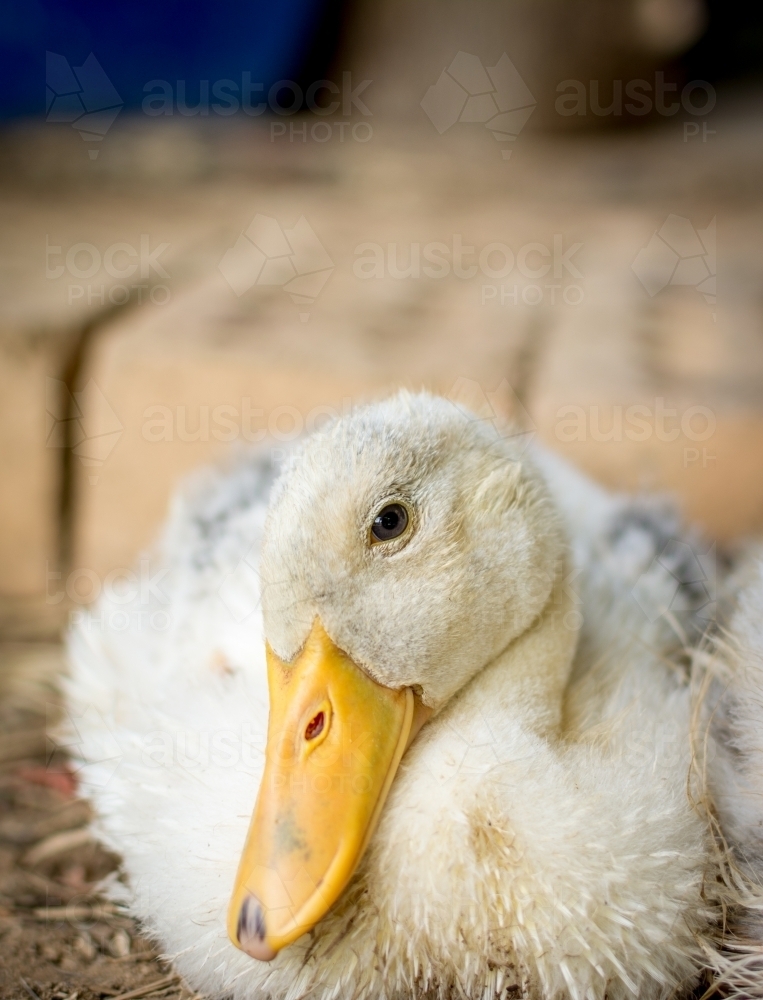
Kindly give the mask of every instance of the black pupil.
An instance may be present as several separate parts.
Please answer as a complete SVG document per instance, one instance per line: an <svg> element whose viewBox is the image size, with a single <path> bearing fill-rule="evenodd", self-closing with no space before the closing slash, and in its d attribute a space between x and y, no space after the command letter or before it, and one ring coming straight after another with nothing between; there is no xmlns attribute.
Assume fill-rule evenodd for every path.
<svg viewBox="0 0 763 1000"><path fill-rule="evenodd" d="M406 510L399 504L391 504L384 507L375 518L372 528L373 535L379 540L388 540L399 536L406 529L408 518Z"/></svg>

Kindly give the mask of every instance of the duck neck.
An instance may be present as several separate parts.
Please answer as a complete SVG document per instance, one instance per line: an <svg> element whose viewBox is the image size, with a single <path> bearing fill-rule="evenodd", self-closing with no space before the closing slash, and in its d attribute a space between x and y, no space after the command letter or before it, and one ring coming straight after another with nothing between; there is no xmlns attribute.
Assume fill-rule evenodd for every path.
<svg viewBox="0 0 763 1000"><path fill-rule="evenodd" d="M543 610L527 630L511 642L501 654L476 676L470 687L481 703L490 702L517 722L523 730L533 732L545 738L556 738L561 730L564 691L569 677L579 634L573 617L569 613L575 609L573 603L563 584L567 572L563 565L558 573L550 596Z"/></svg>

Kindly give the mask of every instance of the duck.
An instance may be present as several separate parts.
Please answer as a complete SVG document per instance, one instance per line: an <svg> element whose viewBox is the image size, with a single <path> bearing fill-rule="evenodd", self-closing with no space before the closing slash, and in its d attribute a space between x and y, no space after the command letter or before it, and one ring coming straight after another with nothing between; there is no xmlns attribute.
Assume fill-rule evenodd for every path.
<svg viewBox="0 0 763 1000"><path fill-rule="evenodd" d="M281 1000L389 998L658 998L689 993L720 965L724 881L716 828L687 793L696 710L686 656L688 630L707 634L696 576L681 567L693 551L673 508L653 498L610 493L540 444L437 396L403 391L344 415L298 442L280 466L266 450L200 472L175 496L162 534L134 587L113 588L69 633L66 705L80 788L93 804L95 834L124 860L122 872L104 890L128 907L194 990L203 995ZM763 603L761 582L747 602L746 632ZM746 673L762 713L763 675ZM734 740L717 729L711 738L731 746ZM745 813L741 845L755 820ZM719 763L715 781L729 787ZM724 725L738 725L730 708Z"/></svg>

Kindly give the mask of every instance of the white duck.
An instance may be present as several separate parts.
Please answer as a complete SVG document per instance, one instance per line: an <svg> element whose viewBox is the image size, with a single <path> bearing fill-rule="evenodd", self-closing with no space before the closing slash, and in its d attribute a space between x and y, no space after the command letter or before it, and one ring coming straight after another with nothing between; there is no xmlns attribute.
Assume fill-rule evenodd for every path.
<svg viewBox="0 0 763 1000"><path fill-rule="evenodd" d="M101 837L123 856L132 908L196 990L219 996L288 998L451 996L662 997L695 984L713 946L719 919L712 897L717 858L706 820L686 798L692 701L686 676L665 659L677 642L660 609L676 588L672 577L653 562L674 529L656 507L610 496L540 448L524 453L518 442L438 398L402 394L347 417L303 442L271 491L273 472L267 459L250 459L228 473L215 473L176 502L160 550L164 576L128 603L105 601L71 636L70 711L80 734L83 784L95 803Z"/></svg>

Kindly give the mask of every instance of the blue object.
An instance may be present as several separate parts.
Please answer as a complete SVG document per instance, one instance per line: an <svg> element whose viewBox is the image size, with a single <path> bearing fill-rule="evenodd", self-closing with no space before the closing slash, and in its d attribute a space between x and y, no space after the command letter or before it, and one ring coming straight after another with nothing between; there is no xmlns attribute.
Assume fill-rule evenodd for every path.
<svg viewBox="0 0 763 1000"><path fill-rule="evenodd" d="M187 109L204 102L204 92L220 81L233 81L240 89L244 80L263 84L264 94L279 79L297 79L324 10L324 0L219 0L194 4L177 0L130 0L126 4L107 0L62 0L8 0L0 5L0 116L47 115L49 120L77 122L76 128L102 134L121 108L140 108L151 88L145 89L151 81L165 81L176 101L180 90Z"/></svg>

